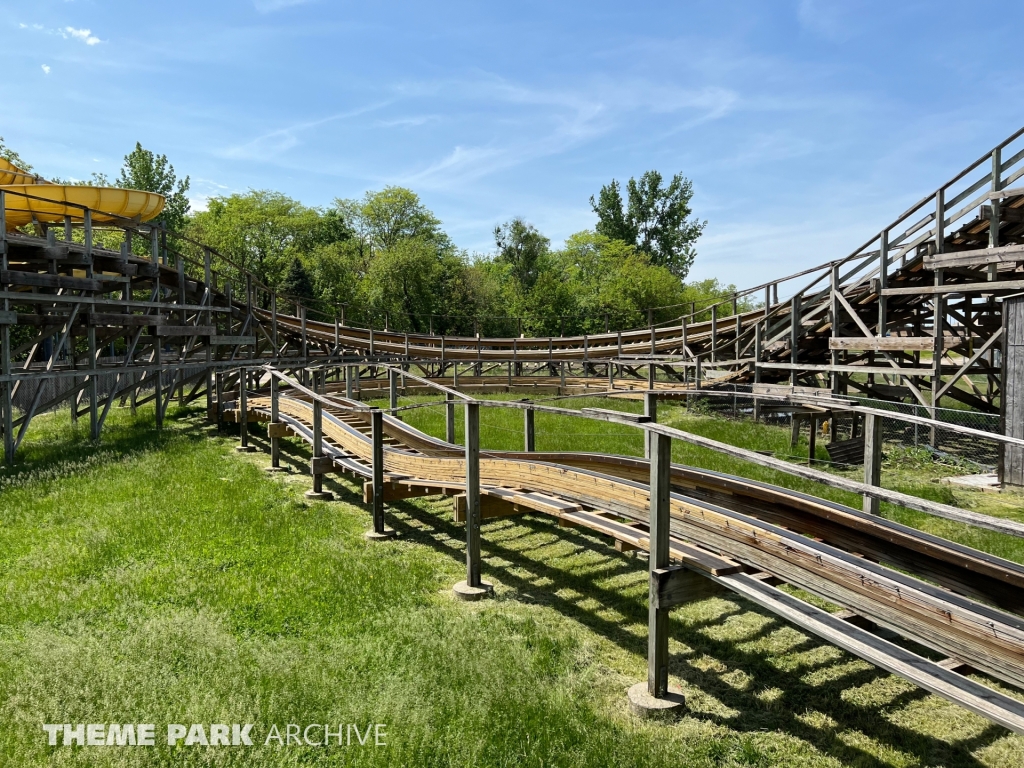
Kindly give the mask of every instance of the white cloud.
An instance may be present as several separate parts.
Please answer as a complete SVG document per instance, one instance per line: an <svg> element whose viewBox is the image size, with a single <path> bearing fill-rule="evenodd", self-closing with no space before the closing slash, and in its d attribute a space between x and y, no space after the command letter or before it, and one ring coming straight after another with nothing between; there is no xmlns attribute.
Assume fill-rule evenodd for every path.
<svg viewBox="0 0 1024 768"><path fill-rule="evenodd" d="M52 68L48 65L44 64L40 66L46 75L50 74Z"/></svg>
<svg viewBox="0 0 1024 768"><path fill-rule="evenodd" d="M90 46L95 45L102 42L99 38L93 35L90 29L78 29L68 26L63 29L62 35L66 38L72 38L80 40Z"/></svg>
<svg viewBox="0 0 1024 768"><path fill-rule="evenodd" d="M286 8L305 4L313 0L254 0L254 6L259 13L271 13Z"/></svg>

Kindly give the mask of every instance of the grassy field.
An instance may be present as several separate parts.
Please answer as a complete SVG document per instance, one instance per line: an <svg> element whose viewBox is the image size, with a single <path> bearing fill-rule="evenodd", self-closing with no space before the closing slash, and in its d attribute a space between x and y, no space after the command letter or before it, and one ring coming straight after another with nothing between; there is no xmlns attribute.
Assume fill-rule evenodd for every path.
<svg viewBox="0 0 1024 768"><path fill-rule="evenodd" d="M646 676L646 563L615 551L602 538L559 528L543 517L507 518L484 525L484 572L496 585L496 600L474 605L456 603L448 590L463 574L462 528L451 523L450 501L427 499L394 504L387 512L400 540L372 545L361 538L370 521L355 484L329 479L338 501L306 503L308 451L298 442L284 441L288 476L265 475L265 454L238 455L229 436L211 437L196 411L172 412L163 434L155 433L151 415L114 412L98 448L62 412L36 419L18 467L0 473L0 766L246 765L571 766L935 766L1017 766L1024 760L1024 740L814 639L737 599L710 599L673 611L670 672L687 694L690 713L673 726L639 723L626 712L624 689ZM255 747L48 748L41 723L155 723L160 737L168 723L254 723ZM639 452L641 444L628 428L539 415L538 449ZM387 746L262 746L268 728L292 723L385 723ZM767 427L726 422L666 408L662 420L721 439L788 452L788 438ZM483 410L484 447L521 447L521 413ZM1021 559L1003 540L927 523L983 548ZM731 461L678 445L675 459L735 472ZM443 429L441 410L407 411L408 420L438 435ZM892 480L942 496L950 491L915 475ZM1002 513L1020 517L1012 502Z"/></svg>

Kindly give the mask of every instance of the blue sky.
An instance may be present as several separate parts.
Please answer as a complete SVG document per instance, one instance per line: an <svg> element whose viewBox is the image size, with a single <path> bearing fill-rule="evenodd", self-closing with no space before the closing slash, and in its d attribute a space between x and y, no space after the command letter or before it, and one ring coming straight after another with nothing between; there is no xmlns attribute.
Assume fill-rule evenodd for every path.
<svg viewBox="0 0 1024 768"><path fill-rule="evenodd" d="M168 156L180 174L190 174L194 199L253 188L277 189L312 206L397 183L416 190L460 246L472 252L490 252L494 224L522 215L557 243L595 222L587 200L605 183L656 168L666 175L681 171L694 182L694 211L709 222L691 275L747 285L847 254L915 201L1024 124L1024 90L1019 40L1024 4L783 0L652 3L356 3L327 0L178 0L160 3L90 0L0 1L1 135L44 174L82 178L97 170L113 175L135 141Z"/></svg>

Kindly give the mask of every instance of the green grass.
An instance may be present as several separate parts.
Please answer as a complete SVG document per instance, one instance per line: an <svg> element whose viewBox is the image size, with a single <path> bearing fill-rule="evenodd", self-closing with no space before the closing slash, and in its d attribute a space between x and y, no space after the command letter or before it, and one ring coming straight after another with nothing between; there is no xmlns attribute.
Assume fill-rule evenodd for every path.
<svg viewBox="0 0 1024 768"><path fill-rule="evenodd" d="M394 504L387 512L400 540L372 545L361 538L370 521L354 483L329 479L338 501L309 503L306 446L285 440L284 461L296 471L279 478L264 474L265 454L238 455L228 434L211 439L195 411L172 412L163 433L153 430L152 415L114 411L98 448L62 412L36 419L16 469L0 471L0 766L297 765L519 766L1020 765L1024 741L843 653L736 599L709 599L672 612L670 673L685 688L691 713L675 725L642 724L627 714L624 691L646 675L646 575L644 560L615 552L603 538L556 527L548 518L527 516L488 522L483 529L484 572L496 585L496 600L471 605L454 602L449 587L463 576L463 529L451 523L450 500L422 499ZM257 735L274 723L387 723L387 747L117 748L47 748L43 722L137 722L166 723L255 722ZM640 452L639 440L629 428L540 415L538 449ZM484 409L484 447L520 448L521 413ZM733 435L752 427L666 411L667 421ZM442 412L410 411L407 418L424 420L436 435L443 431ZM701 457L678 445L677 461ZM755 431L739 439L775 441Z"/></svg>

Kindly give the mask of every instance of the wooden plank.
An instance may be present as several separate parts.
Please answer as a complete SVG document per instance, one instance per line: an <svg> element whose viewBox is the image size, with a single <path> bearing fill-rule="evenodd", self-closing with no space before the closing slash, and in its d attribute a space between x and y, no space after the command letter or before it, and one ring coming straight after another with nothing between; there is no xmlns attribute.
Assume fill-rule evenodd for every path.
<svg viewBox="0 0 1024 768"><path fill-rule="evenodd" d="M181 326L159 325L151 328L150 333L155 336L164 337L187 336L212 336L216 331L215 326Z"/></svg>
<svg viewBox="0 0 1024 768"><path fill-rule="evenodd" d="M1010 245L1000 247L948 252L924 256L924 265L930 269L960 266L981 266L994 263L1000 263L1024 261L1024 245Z"/></svg>
<svg viewBox="0 0 1024 768"><path fill-rule="evenodd" d="M829 348L836 350L894 351L909 350L933 350L935 342L934 337L914 337L888 336L886 337L834 337L829 339ZM957 341L952 337L947 337L946 341Z"/></svg>
<svg viewBox="0 0 1024 768"><path fill-rule="evenodd" d="M90 312L85 315L85 322L87 326L106 327L151 326L162 325L167 323L167 317L163 315L153 315L106 313L98 313Z"/></svg>
<svg viewBox="0 0 1024 768"><path fill-rule="evenodd" d="M968 283L957 283L928 286L920 286L900 288L886 288L881 291L883 296L891 296L908 295L912 296L937 295L953 293L977 293L990 294L1005 291L1019 291L1024 289L1024 280L1000 280Z"/></svg>
<svg viewBox="0 0 1024 768"><path fill-rule="evenodd" d="M230 346L243 345L252 346L256 344L257 340L257 336L220 336L214 335L210 337L209 343L213 346Z"/></svg>
<svg viewBox="0 0 1024 768"><path fill-rule="evenodd" d="M40 273L9 270L1 270L0 275L0 284L59 289L91 291L100 291L103 287L102 282L96 279L72 277L63 275L39 274Z"/></svg>

